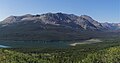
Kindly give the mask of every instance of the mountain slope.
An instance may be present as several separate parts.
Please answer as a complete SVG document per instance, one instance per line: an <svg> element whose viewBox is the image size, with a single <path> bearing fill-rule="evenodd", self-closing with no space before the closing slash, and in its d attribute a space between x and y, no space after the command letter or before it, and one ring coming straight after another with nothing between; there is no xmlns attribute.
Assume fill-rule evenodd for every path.
<svg viewBox="0 0 120 63"><path fill-rule="evenodd" d="M107 23L101 23L104 28L111 30L120 30L120 23L109 23L105 22Z"/></svg>
<svg viewBox="0 0 120 63"><path fill-rule="evenodd" d="M90 17L85 15L79 16L81 17L72 14L68 14L58 13L45 13L47 14L36 15L32 15L28 14L23 16L11 16L7 18L1 22L2 26L6 26L6 25L15 23L24 22L31 22L32 21L34 23L39 22L45 24L49 24L59 26L59 25L64 26L70 27L73 28L71 27L75 28L79 28L82 29L80 28L86 29L93 30L97 29L102 28L101 24L98 22L94 20Z"/></svg>
<svg viewBox="0 0 120 63"><path fill-rule="evenodd" d="M31 40L66 40L83 39L87 39L93 37L94 37L95 32L100 32L106 30L107 30L105 26L102 26L104 25L100 23L93 19L89 16L85 15L77 16L73 14L57 13L45 13L47 14L36 15L32 15L28 14L21 16L11 16L7 18L1 22L0 23L0 39L14 39L19 40L17 39L24 40L22 39Z"/></svg>

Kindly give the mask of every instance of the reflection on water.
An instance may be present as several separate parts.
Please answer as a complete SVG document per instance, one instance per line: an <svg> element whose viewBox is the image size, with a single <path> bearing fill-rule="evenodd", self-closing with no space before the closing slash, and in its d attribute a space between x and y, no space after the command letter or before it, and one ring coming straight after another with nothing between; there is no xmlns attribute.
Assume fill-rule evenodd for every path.
<svg viewBox="0 0 120 63"><path fill-rule="evenodd" d="M0 45L0 48L10 48L8 46Z"/></svg>

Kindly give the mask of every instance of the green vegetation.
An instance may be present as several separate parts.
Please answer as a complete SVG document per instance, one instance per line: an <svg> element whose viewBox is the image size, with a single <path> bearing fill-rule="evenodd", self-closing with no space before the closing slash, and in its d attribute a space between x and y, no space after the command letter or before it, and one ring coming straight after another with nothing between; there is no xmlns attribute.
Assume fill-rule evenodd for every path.
<svg viewBox="0 0 120 63"><path fill-rule="evenodd" d="M120 46L116 47L113 47L108 49L102 50L98 52L93 54L90 54L87 56L88 57L83 60L81 61L84 63L119 63L120 61Z"/></svg>
<svg viewBox="0 0 120 63"><path fill-rule="evenodd" d="M104 42L95 43L89 44L83 44L77 45L73 47L65 48L18 48L4 49L0 49L0 63L119 63L120 61L120 44L119 39L113 39L107 40L107 39L105 40L103 39Z"/></svg>
<svg viewBox="0 0 120 63"><path fill-rule="evenodd" d="M49 63L46 61L42 59L38 58L37 59L35 55L31 55L17 52L6 50L1 49L0 52L0 63Z"/></svg>

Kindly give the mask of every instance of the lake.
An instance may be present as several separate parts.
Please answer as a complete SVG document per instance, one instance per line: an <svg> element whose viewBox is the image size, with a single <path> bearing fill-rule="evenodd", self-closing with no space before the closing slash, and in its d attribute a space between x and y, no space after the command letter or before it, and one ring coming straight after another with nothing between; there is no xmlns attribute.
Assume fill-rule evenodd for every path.
<svg viewBox="0 0 120 63"><path fill-rule="evenodd" d="M0 40L0 47L3 48L63 48L70 47L70 44L69 46L70 42L68 41L6 41Z"/></svg>
<svg viewBox="0 0 120 63"><path fill-rule="evenodd" d="M9 48L9 46L0 45L0 48Z"/></svg>
<svg viewBox="0 0 120 63"><path fill-rule="evenodd" d="M37 40L31 41L6 41L0 40L0 48L65 48L77 45L78 44L89 44L103 42L101 40L97 39L88 39L90 40L76 41L35 41Z"/></svg>

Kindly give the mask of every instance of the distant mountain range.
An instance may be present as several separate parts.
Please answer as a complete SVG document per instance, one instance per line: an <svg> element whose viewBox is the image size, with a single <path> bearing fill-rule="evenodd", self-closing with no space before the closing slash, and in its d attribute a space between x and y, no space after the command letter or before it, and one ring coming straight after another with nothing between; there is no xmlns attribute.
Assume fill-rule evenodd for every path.
<svg viewBox="0 0 120 63"><path fill-rule="evenodd" d="M31 15L29 14L21 16L11 16L0 22L0 37L6 39L20 39L22 36L22 39L26 38L27 39L36 39L36 38L41 40L42 39L46 40L49 39L53 38L58 39L62 39L66 38L66 37L70 39L70 38L72 39L71 37L79 38L78 35L81 35L81 33L85 32L87 33L93 31L91 32L96 31L113 31L120 30L120 23L101 23L93 19L89 16L85 15L78 16L73 14L57 13L45 13L47 14L35 15ZM77 37L76 36L77 34ZM47 39L46 38L47 36Z"/></svg>
<svg viewBox="0 0 120 63"><path fill-rule="evenodd" d="M114 30L112 31L119 30L120 30L120 23L111 23L105 22L107 23L101 23L103 27L109 30Z"/></svg>

